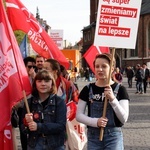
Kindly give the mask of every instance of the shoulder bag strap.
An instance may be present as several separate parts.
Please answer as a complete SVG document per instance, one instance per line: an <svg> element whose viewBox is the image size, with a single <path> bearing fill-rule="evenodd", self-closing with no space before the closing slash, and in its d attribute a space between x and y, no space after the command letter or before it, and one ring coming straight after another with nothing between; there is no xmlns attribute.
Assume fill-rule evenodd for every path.
<svg viewBox="0 0 150 150"><path fill-rule="evenodd" d="M115 88L114 90L114 94L116 98L117 97L118 91L120 87L120 85L122 84L118 83Z"/></svg>

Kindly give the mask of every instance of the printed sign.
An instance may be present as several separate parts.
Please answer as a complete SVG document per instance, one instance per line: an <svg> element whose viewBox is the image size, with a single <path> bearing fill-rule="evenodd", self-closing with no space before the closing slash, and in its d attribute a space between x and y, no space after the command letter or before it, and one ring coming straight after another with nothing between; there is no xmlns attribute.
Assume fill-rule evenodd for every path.
<svg viewBox="0 0 150 150"><path fill-rule="evenodd" d="M141 4L141 0L99 0L99 4L97 18L96 28L95 32L95 36L94 45L97 46L105 46L119 48L129 48L134 49L135 47L137 32L138 27L139 19Z"/></svg>
<svg viewBox="0 0 150 150"><path fill-rule="evenodd" d="M52 39L60 50L64 49L63 48L63 30L51 30L50 33L50 35Z"/></svg>

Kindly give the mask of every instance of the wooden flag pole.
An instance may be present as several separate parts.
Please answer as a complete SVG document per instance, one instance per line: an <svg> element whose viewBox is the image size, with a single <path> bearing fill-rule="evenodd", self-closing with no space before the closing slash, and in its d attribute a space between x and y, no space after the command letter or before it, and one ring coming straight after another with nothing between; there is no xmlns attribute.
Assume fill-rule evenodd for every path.
<svg viewBox="0 0 150 150"><path fill-rule="evenodd" d="M110 84L111 75L113 64L115 52L115 48L113 48L112 51L112 57L110 63L110 67L108 79L107 82L109 86ZM107 97L105 97L103 110L103 114L102 117L106 117L107 104L108 102ZM104 128L105 127L101 127L100 130L100 135L99 140L102 141L103 140Z"/></svg>
<svg viewBox="0 0 150 150"><path fill-rule="evenodd" d="M30 113L30 111L27 99L26 95L25 90L23 90L24 102L26 107L27 113Z"/></svg>

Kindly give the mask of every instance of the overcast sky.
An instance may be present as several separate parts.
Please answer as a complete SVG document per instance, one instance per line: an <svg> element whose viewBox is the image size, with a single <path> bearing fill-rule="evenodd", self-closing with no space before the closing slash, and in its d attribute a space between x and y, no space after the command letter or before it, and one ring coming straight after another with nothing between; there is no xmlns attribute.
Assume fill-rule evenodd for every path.
<svg viewBox="0 0 150 150"><path fill-rule="evenodd" d="M45 20L47 20L47 24L52 27L50 28L52 29L60 29L64 30L64 40L66 40L74 44L79 41L82 36L82 31L81 31L85 26L89 25L90 5L90 0L21 0L22 2L25 6L32 14L36 15L36 10L38 6L39 10L41 19L42 18Z"/></svg>

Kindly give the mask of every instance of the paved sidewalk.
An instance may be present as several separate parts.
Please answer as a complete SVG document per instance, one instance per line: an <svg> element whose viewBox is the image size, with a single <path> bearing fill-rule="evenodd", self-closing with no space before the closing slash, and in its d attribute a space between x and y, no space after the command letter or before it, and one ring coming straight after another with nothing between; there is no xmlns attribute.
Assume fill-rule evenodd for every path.
<svg viewBox="0 0 150 150"><path fill-rule="evenodd" d="M123 130L124 136L124 140L125 150L150 150L150 90L149 86L147 89L147 93L145 94L135 94L136 90L135 85L135 81L133 84L133 88L127 88L130 98L130 112L128 122L124 125ZM126 80L126 78L125 77L123 84L126 86L124 87L128 87Z"/></svg>
<svg viewBox="0 0 150 150"><path fill-rule="evenodd" d="M123 129L124 141L125 150L150 150L150 89L148 86L147 90L147 94L135 94L136 90L135 85L135 81L133 81L133 88L128 88L127 79L128 78L124 78L123 80L123 84L126 88L128 92L130 99L130 112L128 121L124 126L122 129ZM77 81L80 91L84 85L88 84L88 82L84 82L79 80Z"/></svg>

